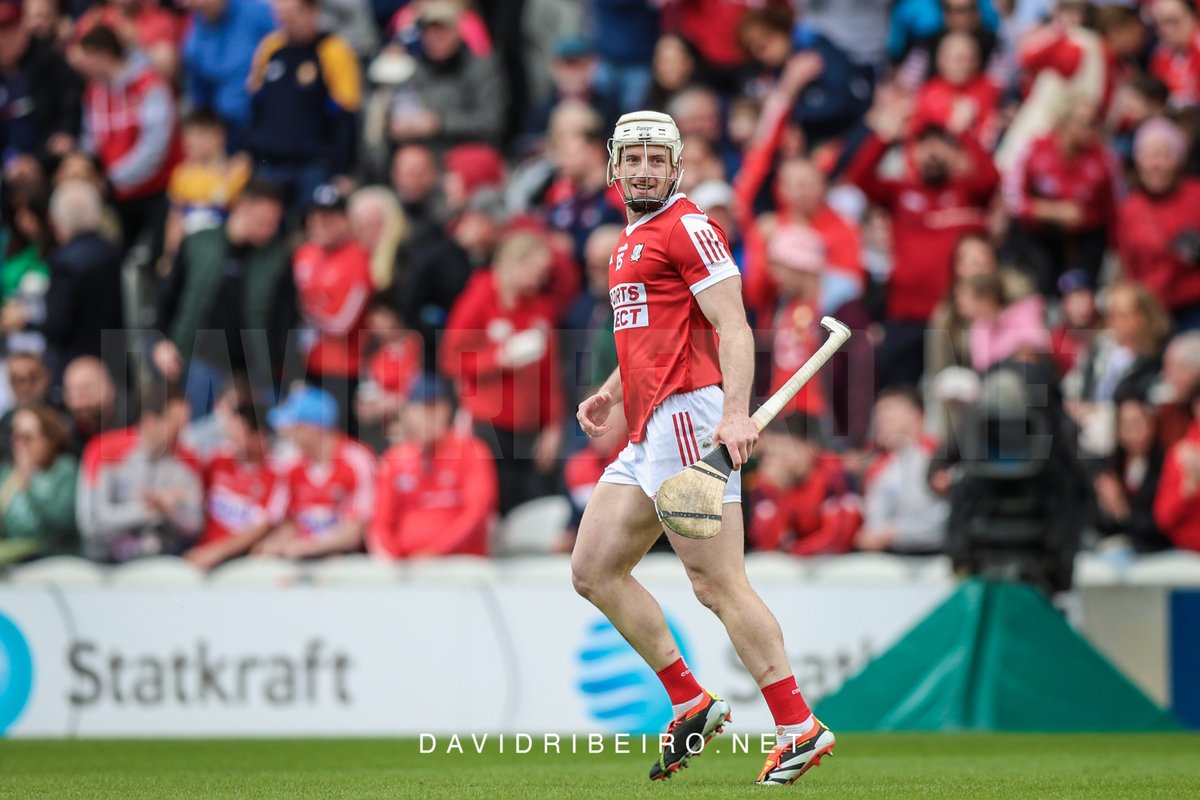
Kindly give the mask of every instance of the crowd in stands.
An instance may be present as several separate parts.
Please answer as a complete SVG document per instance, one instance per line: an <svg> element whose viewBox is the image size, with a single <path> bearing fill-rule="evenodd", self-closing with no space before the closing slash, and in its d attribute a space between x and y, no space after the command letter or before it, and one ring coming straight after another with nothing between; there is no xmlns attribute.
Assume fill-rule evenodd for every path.
<svg viewBox="0 0 1200 800"><path fill-rule="evenodd" d="M756 403L780 385L822 343L821 316L832 313L856 330L853 340L765 432L746 474L747 547L809 556L868 551L970 557L970 537L1014 513L1063 545L1200 551L1200 5L1179 0L0 0L0 338L0 564L69 552L112 564L155 553L183 556L204 570L245 554L297 559L360 551L385 560L489 553L496 519L531 499L562 494L578 514L604 468L626 443L624 427L589 442L575 424L574 406L616 367L607 271L626 212L607 180L606 140L619 114L647 107L672 114L684 138L680 187L727 233L758 344ZM572 521L553 548L571 550Z"/></svg>

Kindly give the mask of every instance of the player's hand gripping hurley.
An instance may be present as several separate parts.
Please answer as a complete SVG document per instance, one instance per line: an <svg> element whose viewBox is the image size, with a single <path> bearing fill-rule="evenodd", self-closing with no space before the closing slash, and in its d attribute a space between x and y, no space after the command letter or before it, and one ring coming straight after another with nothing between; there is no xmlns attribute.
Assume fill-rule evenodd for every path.
<svg viewBox="0 0 1200 800"><path fill-rule="evenodd" d="M655 504L658 517L667 528L685 537L696 539L708 539L718 534L721 528L723 497L725 487L733 467L728 451L722 444L695 463L663 482L656 495ZM827 315L820 322L830 333L829 338L797 371L794 375L753 414L751 419L761 432L766 426L850 337L852 332L841 322Z"/></svg>

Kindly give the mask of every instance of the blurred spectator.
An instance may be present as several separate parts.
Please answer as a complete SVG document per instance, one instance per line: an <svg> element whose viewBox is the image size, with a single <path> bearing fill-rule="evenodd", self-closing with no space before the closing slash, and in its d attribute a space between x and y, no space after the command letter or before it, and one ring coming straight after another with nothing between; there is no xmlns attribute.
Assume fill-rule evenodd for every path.
<svg viewBox="0 0 1200 800"><path fill-rule="evenodd" d="M592 38L599 62L594 84L600 91L615 99L617 114L643 108L652 82L651 63L654 58L659 31L659 13L656 5L635 0L591 0L592 21L594 25Z"/></svg>
<svg viewBox="0 0 1200 800"><path fill-rule="evenodd" d="M360 69L357 57L345 40L320 29L318 0L274 0L273 8L280 27L262 39L255 52L247 87L252 98L246 144L255 160L255 175L277 184L284 192L290 206L304 203L319 185L352 173L356 152L356 119L362 96Z"/></svg>
<svg viewBox="0 0 1200 800"><path fill-rule="evenodd" d="M882 178L876 172L887 151L899 139L911 110L911 101L899 94L881 92L867 121L872 131L848 168L848 179L859 186L871 201L890 211L895 252L886 294L883 341L877 355L879 385L916 384L923 370L925 328L938 301L945 296L951 282L951 258L955 245L964 234L984 231L984 210L991 202L999 177L989 158L970 137L961 137L938 125L928 125L918 133L910 148L911 162L901 179Z"/></svg>
<svg viewBox="0 0 1200 800"><path fill-rule="evenodd" d="M320 29L343 39L352 47L360 60L368 59L377 52L379 41L379 32L372 17L370 5L364 0L326 0L320 4Z"/></svg>
<svg viewBox="0 0 1200 800"><path fill-rule="evenodd" d="M127 48L140 50L159 74L169 82L175 82L179 68L179 47L181 36L181 27L176 14L159 6L158 0L100 0L78 19L75 26L75 37L82 37L97 25L103 25L113 30Z"/></svg>
<svg viewBox="0 0 1200 800"><path fill-rule="evenodd" d="M935 53L935 74L921 86L917 96L916 107L910 123L910 131L916 132L928 124L935 124L973 136L986 151L992 151L998 136L998 118L1000 90L982 69L979 44L976 38L964 32L954 32L942 37Z"/></svg>
<svg viewBox="0 0 1200 800"><path fill-rule="evenodd" d="M1117 408L1116 447L1107 469L1095 478L1094 487L1099 513L1096 524L1100 534L1124 536L1137 553L1152 552L1170 547L1170 542L1159 530L1154 517L1154 505L1163 469L1164 451L1157 441L1154 409L1138 397L1121 400Z"/></svg>
<svg viewBox="0 0 1200 800"><path fill-rule="evenodd" d="M109 187L97 158L92 154L79 151L73 151L63 156L53 174L52 187L56 188L69 181L79 181L91 185L101 199L101 219L97 232L106 240L118 247L122 244L122 235L120 219L111 205Z"/></svg>
<svg viewBox="0 0 1200 800"><path fill-rule="evenodd" d="M560 38L555 44L549 66L552 83L551 95L535 107L524 123L524 135L535 140L540 139L547 131L552 111L565 102L585 103L599 115L602 129L610 128L622 112L614 95L619 87L603 90L598 87L599 66L592 43L580 35L569 35ZM639 90L635 87L625 87L623 91L632 93ZM636 102L640 103L644 96L645 86ZM619 40L625 41L628 36L622 35ZM635 104L627 108L632 109L641 106Z"/></svg>
<svg viewBox="0 0 1200 800"><path fill-rule="evenodd" d="M749 544L756 550L781 551L801 556L848 553L863 520L859 499L851 493L839 459L822 451L815 421L798 414L775 420L764 432L758 444L759 465L753 495L752 515L747 533Z"/></svg>
<svg viewBox="0 0 1200 800"><path fill-rule="evenodd" d="M595 126L577 135L571 135L554 143L553 156L558 168L559 181L548 194L546 200L549 204L547 220L553 230L565 233L569 238L570 250L577 263L583 264L585 246L590 233L600 226L625 222L624 207L608 185L608 161L606 129L602 128L600 118L597 114L593 120Z"/></svg>
<svg viewBox="0 0 1200 800"><path fill-rule="evenodd" d="M31 37L61 52L65 50L70 37L73 20L66 12L65 4L60 4L59 0L26 0L22 4L25 20L25 27Z"/></svg>
<svg viewBox="0 0 1200 800"><path fill-rule="evenodd" d="M214 399L212 409L208 414L190 422L180 434L180 443L202 463L207 463L212 456L228 444L228 420L241 400L251 395L251 390L245 379L235 378L226 383Z"/></svg>
<svg viewBox="0 0 1200 800"><path fill-rule="evenodd" d="M226 123L229 129L231 145L239 149L246 145L246 131L251 115L251 98L246 90L256 46L276 28L269 5L261 0L187 0L187 7L192 11L190 28L183 45L184 85L188 99L193 109L210 109Z"/></svg>
<svg viewBox="0 0 1200 800"><path fill-rule="evenodd" d="M1098 312L1094 288L1086 274L1079 269L1063 273L1058 282L1058 287L1061 298L1062 319L1051 332L1052 352L1060 377L1064 377L1087 358L1091 351L1097 335L1103 326L1101 317Z"/></svg>
<svg viewBox="0 0 1200 800"><path fill-rule="evenodd" d="M374 345L363 380L359 384L355 400L363 440L370 443L377 452L384 451L387 441L397 441L399 416L411 388L423 371L423 343L416 333L405 328L386 295L378 295L372 300L367 319L367 330Z"/></svg>
<svg viewBox="0 0 1200 800"><path fill-rule="evenodd" d="M983 52L984 63L990 58L996 39L994 32L1000 21L990 0L898 0L892 4L887 47L887 53L894 62L901 62L916 48L926 66L940 33L958 31L971 33L979 39Z"/></svg>
<svg viewBox="0 0 1200 800"><path fill-rule="evenodd" d="M48 197L41 180L23 179L6 184L0 195L2 206L2 221L0 229L8 234L0 264L0 304L12 302L21 308L26 325L45 322L45 295L49 286L48 256L53 245L53 236L49 219ZM13 328L5 338L5 349L9 352L26 350L42 353L46 346L44 336L34 331Z"/></svg>
<svg viewBox="0 0 1200 800"><path fill-rule="evenodd" d="M43 321L34 319L27 304L17 300L7 301L0 316L0 325L8 332L24 329L27 325L43 334L48 345L48 360L55 375L60 375L68 362L82 355L98 356L111 365L124 364L123 321L120 266L121 252L97 233L102 211L100 197L91 185L77 181L67 181L55 189L50 201L50 222L59 245L50 255L50 284L45 296L45 315Z"/></svg>
<svg viewBox="0 0 1200 800"><path fill-rule="evenodd" d="M451 429L453 406L451 388L440 378L422 377L413 386L402 415L406 441L388 451L380 463L374 511L367 536L368 553L388 560L453 555L489 555L489 532L495 517L497 501L497 470L488 447L472 434Z"/></svg>
<svg viewBox="0 0 1200 800"><path fill-rule="evenodd" d="M38 159L48 156L61 156L73 149L80 130L82 82L51 43L31 37L23 17L21 0L0 0L0 121L0 158L6 175L10 175L14 159L23 156Z"/></svg>
<svg viewBox="0 0 1200 800"><path fill-rule="evenodd" d="M1159 43L1150 60L1149 70L1165 83L1169 91L1171 105L1176 108L1190 106L1200 102L1200 22L1196 6L1184 0L1153 0L1151 8Z"/></svg>
<svg viewBox="0 0 1200 800"><path fill-rule="evenodd" d="M1190 400L1193 393L1200 389L1200 331L1189 331L1174 337L1169 343L1163 356L1163 364L1159 383L1153 388L1152 399L1158 407L1157 424L1160 440L1164 447L1169 447L1184 437L1192 419Z"/></svg>
<svg viewBox="0 0 1200 800"><path fill-rule="evenodd" d="M629 433L623 407L619 403L613 407L607 420L608 430L594 438L589 437L583 447L568 458L564 464L563 479L566 496L571 506L571 515L566 529L554 548L556 552L569 553L573 549L576 535L585 508L604 471L629 443Z"/></svg>
<svg viewBox="0 0 1200 800"><path fill-rule="evenodd" d="M4 365L14 405L0 417L0 462L11 460L11 435L13 428L15 414L18 409L36 406L48 406L48 397L51 384L49 371L45 363L37 353L16 351L8 354ZM63 438L65 442L67 434L64 426Z"/></svg>
<svg viewBox="0 0 1200 800"><path fill-rule="evenodd" d="M1040 295L1032 294L1011 302L1005 295L1002 279L998 273L992 272L974 276L958 284L956 288L955 305L963 311L964 318L970 323L971 365L976 372L983 373L995 365L1012 358L1024 359L1047 353L1050 347L1049 334L1045 324L1045 302Z"/></svg>
<svg viewBox="0 0 1200 800"><path fill-rule="evenodd" d="M652 84L644 98L644 106L654 109L663 109L682 91L697 79L698 57L696 50L687 40L675 34L667 33L660 37L655 44L652 63Z"/></svg>
<svg viewBox="0 0 1200 800"><path fill-rule="evenodd" d="M1004 200L1013 221L1009 245L1016 261L1033 274L1043 295L1054 296L1058 276L1069 269L1081 269L1096 282L1117 210L1119 169L1108 146L1098 137L1101 121L1093 103L1071 99L1061 108L1055 132L1033 140L1005 175Z"/></svg>
<svg viewBox="0 0 1200 800"><path fill-rule="evenodd" d="M701 85L694 85L676 94L666 107L666 111L676 122L686 145L699 139L716 153L725 170L722 174L693 175L693 180L724 179L726 174L733 174L739 162L739 155L727 141L723 116L721 96L713 90ZM694 158L695 145L689 153L690 158Z"/></svg>
<svg viewBox="0 0 1200 800"><path fill-rule="evenodd" d="M791 5L787 0L685 0L665 0L662 29L678 35L694 47L705 68L706 82L723 91L734 92L744 73L742 69L746 64L746 51L733 33L738 30L742 20L747 14L765 6L786 10Z"/></svg>
<svg viewBox="0 0 1200 800"><path fill-rule="evenodd" d="M138 426L100 435L87 444L82 457L80 480L77 492L77 520L87 557L104 562L122 562L144 556L182 553L204 527L203 482L193 458L178 448L178 437L188 418L188 405L182 391L174 384L152 384L142 393Z"/></svg>
<svg viewBox="0 0 1200 800"><path fill-rule="evenodd" d="M441 195L441 171L437 156L429 146L417 143L399 146L394 156L390 175L392 187L396 192L401 206L409 221L411 228L410 238L415 242L431 233L441 234L441 228L445 221L444 199Z"/></svg>
<svg viewBox="0 0 1200 800"><path fill-rule="evenodd" d="M97 155L112 189L125 243L130 246L145 234L149 237L153 254L160 250L163 221L166 210L165 193L172 171L182 155L175 100L170 85L154 70L140 51L128 49L112 29L104 25L96 25L79 40L74 64L87 81L84 97L85 145Z"/></svg>
<svg viewBox="0 0 1200 800"><path fill-rule="evenodd" d="M801 90L791 113L792 118L800 125L809 144L813 146L842 134L859 121L870 106L872 94L873 69L854 64L844 52L804 18L796 19L790 10L769 6L749 12L741 21L737 29L739 41L755 61L772 75L783 69L790 57L797 53L813 54L821 68L808 85Z"/></svg>
<svg viewBox="0 0 1200 800"><path fill-rule="evenodd" d="M497 460L501 514L527 500L553 493L554 483L552 475L562 440L563 399L561 395L556 321L560 312L559 300L549 288L552 254L537 234L521 231L509 237L497 252L493 268L474 275L451 312L442 348L441 369L458 383L460 400L474 420L477 434L491 447Z"/></svg>
<svg viewBox="0 0 1200 800"><path fill-rule="evenodd" d="M208 570L235 557L243 555L268 534L283 512L283 504L286 499L283 481L271 462L271 446L262 410L246 390L234 389L228 411L220 418L227 444L212 455L204 469L206 525L198 541L184 556L202 570Z"/></svg>
<svg viewBox="0 0 1200 800"><path fill-rule="evenodd" d="M286 401L269 413L268 420L298 451L297 463L289 469L283 479L286 501L280 522L251 551L257 554L287 558L307 558L361 550L365 528L374 509L374 459L368 449L336 430L338 407L333 397L321 389L302 385L293 390Z"/></svg>
<svg viewBox="0 0 1200 800"><path fill-rule="evenodd" d="M6 457L0 468L0 564L35 556L77 553L78 543L74 512L78 462L67 450L67 432L57 411L45 405L22 405L16 410L11 423L11 459Z"/></svg>
<svg viewBox="0 0 1200 800"><path fill-rule="evenodd" d="M101 360L92 356L82 356L68 363L63 375L63 398L70 420L70 451L80 457L92 439L126 424L128 412L123 398L119 397L116 387L108 370Z"/></svg>
<svg viewBox="0 0 1200 800"><path fill-rule="evenodd" d="M390 15L386 26L386 31L393 41L404 47L408 53L420 54L422 45L421 38L420 13L424 2L408 2ZM481 57L489 55L495 50L486 20L464 0L453 0L461 7L456 23L456 27L461 39L471 53ZM386 3L392 0L373 0L375 4Z"/></svg>
<svg viewBox="0 0 1200 800"><path fill-rule="evenodd" d="M211 111L193 111L182 121L183 161L173 169L167 191L170 207L165 228L162 273L168 272L183 237L198 231L218 227L227 217L230 206L250 177L250 165L244 157L229 158L226 151L227 139L224 122Z"/></svg>
<svg viewBox="0 0 1200 800"><path fill-rule="evenodd" d="M166 337L152 349L152 361L157 370L170 380L186 380L187 396L195 416L203 416L211 406L211 397L235 374L246 375L256 389L266 397L277 368L282 368L286 341L296 319L295 289L288 252L277 236L283 213L282 196L273 185L255 179L242 190L223 226L198 232L184 239L169 275L161 287L155 328Z"/></svg>
<svg viewBox="0 0 1200 800"><path fill-rule="evenodd" d="M446 211L452 218L464 212L471 201L480 193L486 190L500 195L506 181L506 167L503 156L494 146L478 143L469 143L455 146L444 153L442 161L442 196L446 205Z"/></svg>
<svg viewBox="0 0 1200 800"><path fill-rule="evenodd" d="M349 198L347 211L352 232L355 240L370 255L370 271L373 288L377 291L387 289L395 278L401 252L409 233L409 226L404 212L392 191L384 186L368 186L358 190Z"/></svg>
<svg viewBox="0 0 1200 800"><path fill-rule="evenodd" d="M1098 335L1094 346L1075 374L1070 375L1064 383L1067 410L1081 427L1080 444L1084 451L1093 455L1108 455L1114 445L1115 423L1114 402L1121 389L1145 392L1159 370L1161 349L1169 330L1169 320L1161 304L1143 285L1119 280L1109 288L1106 306L1105 329Z"/></svg>
<svg viewBox="0 0 1200 800"><path fill-rule="evenodd" d="M840 2L836 0L808 0L803 6L807 21L853 60L857 64L869 66L881 72L887 61L888 12L893 0L856 0L850 3Z"/></svg>
<svg viewBox="0 0 1200 800"><path fill-rule="evenodd" d="M1200 392L1194 392L1189 399L1193 420L1184 437L1170 447L1166 454L1162 476L1154 503L1154 518L1159 528L1177 549L1200 551L1200 456Z"/></svg>
<svg viewBox="0 0 1200 800"><path fill-rule="evenodd" d="M472 141L499 143L503 128L507 93L502 74L490 57L477 57L465 46L457 28L461 8L452 0L427 0L418 11L422 50L415 73L409 82L398 89L393 104L391 119L391 134L397 142L426 141L441 149L456 143Z"/></svg>
<svg viewBox="0 0 1200 800"><path fill-rule="evenodd" d="M306 379L315 385L321 386L335 398L339 408L338 428L356 438L358 425L353 405L358 386L367 308L373 291L370 269L370 255L353 237L347 210L347 200L331 184L316 188L308 204L305 225L306 242L299 247L293 258L293 273L301 312L309 330L306 356Z"/></svg>
<svg viewBox="0 0 1200 800"><path fill-rule="evenodd" d="M863 550L880 550L906 554L933 554L944 550L949 503L931 491L928 479L931 458L938 444L923 435L923 412L919 396L911 388L897 387L880 391L875 404L874 436L881 455L869 468L864 483L864 521L862 529L855 538L856 548Z"/></svg>
<svg viewBox="0 0 1200 800"><path fill-rule="evenodd" d="M1116 233L1117 245L1125 276L1146 286L1174 315L1177 327L1184 330L1200 328L1200 216L1200 180L1182 173L1189 145L1187 137L1177 125L1161 117L1144 122L1136 134L1134 152L1138 189L1121 203Z"/></svg>

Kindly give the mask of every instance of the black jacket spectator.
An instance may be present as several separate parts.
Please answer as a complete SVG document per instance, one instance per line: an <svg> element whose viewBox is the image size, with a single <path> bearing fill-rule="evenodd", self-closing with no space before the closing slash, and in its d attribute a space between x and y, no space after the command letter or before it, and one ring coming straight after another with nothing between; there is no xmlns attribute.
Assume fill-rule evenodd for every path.
<svg viewBox="0 0 1200 800"><path fill-rule="evenodd" d="M24 44L12 64L0 60L0 120L0 153L6 160L16 155L29 155L40 159L49 154L60 155L70 150L79 133L82 116L82 81L51 44L29 37L28 33L21 29L5 35L22 37Z"/></svg>

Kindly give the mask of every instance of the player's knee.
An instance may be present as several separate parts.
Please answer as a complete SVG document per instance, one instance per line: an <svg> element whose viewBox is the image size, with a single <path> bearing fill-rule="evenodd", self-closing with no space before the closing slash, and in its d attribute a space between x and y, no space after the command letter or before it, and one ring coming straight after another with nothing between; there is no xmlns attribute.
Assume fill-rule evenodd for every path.
<svg viewBox="0 0 1200 800"><path fill-rule="evenodd" d="M719 615L723 605L724 593L718 583L702 575L692 575L692 586L695 597L705 607Z"/></svg>
<svg viewBox="0 0 1200 800"><path fill-rule="evenodd" d="M585 599L594 603L602 596L601 586L603 582L595 569L572 561L572 584L576 592Z"/></svg>

